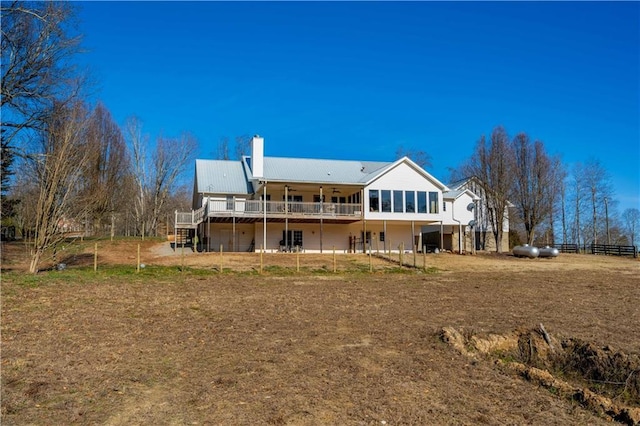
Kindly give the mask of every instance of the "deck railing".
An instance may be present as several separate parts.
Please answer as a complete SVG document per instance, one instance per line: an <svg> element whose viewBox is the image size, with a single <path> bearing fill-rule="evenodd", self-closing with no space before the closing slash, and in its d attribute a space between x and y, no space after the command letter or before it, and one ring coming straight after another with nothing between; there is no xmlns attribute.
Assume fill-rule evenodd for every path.
<svg viewBox="0 0 640 426"><path fill-rule="evenodd" d="M191 212L175 212L175 227L179 228L187 226L187 227L191 227L195 226L203 221L207 214L208 206L206 205L196 210L192 210Z"/></svg>
<svg viewBox="0 0 640 426"><path fill-rule="evenodd" d="M350 203L288 202L280 201L244 200L230 199L228 200L210 200L201 208L192 212L176 212L176 224L178 228L186 226L192 227L202 222L205 217L262 217L266 215L269 218L315 218L338 219L351 219L361 217L362 205Z"/></svg>
<svg viewBox="0 0 640 426"><path fill-rule="evenodd" d="M328 217L345 216L352 217L361 215L361 204L305 202L264 201L258 200L210 200L208 212L209 216L232 215L238 215L253 216L266 213L269 216L319 216Z"/></svg>

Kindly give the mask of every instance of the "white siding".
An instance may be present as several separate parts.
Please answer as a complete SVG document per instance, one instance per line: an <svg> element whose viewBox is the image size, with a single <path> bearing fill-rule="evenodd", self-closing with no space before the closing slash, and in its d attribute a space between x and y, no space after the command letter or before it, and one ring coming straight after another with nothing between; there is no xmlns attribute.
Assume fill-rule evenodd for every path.
<svg viewBox="0 0 640 426"><path fill-rule="evenodd" d="M420 173L405 163L401 163L365 187L364 195L365 219L370 220L421 221L440 221L442 218L442 184L430 180ZM437 208L439 213L422 213L376 212L372 212L369 203L369 190L412 191L416 192L415 207L417 212L417 191L427 192L427 204L428 204L428 192L436 192L438 195ZM393 201L393 192L391 195Z"/></svg>
<svg viewBox="0 0 640 426"><path fill-rule="evenodd" d="M456 223L460 222L464 226L468 225L471 220L474 220L474 211L477 206L470 210L466 207L474 203L472 197L465 193L454 200L451 210L448 209L447 213L452 215L451 217L452 221L447 223Z"/></svg>
<svg viewBox="0 0 640 426"><path fill-rule="evenodd" d="M218 252L221 244L224 252L233 251L243 252L249 250L252 241L254 237L254 226L251 224L236 224L234 233L233 225L228 223L223 224L210 224L208 229L204 229L203 242L208 238L205 244L205 249Z"/></svg>
<svg viewBox="0 0 640 426"><path fill-rule="evenodd" d="M338 252L343 252L349 249L349 235L360 238L362 230L362 223L353 223L348 225L332 224L323 224L322 231L322 246L323 252L332 252L334 245ZM306 251L316 252L320 250L320 223L291 223L288 227L288 231L302 231L303 245L303 250ZM267 238L266 251L278 251L280 248L280 242L283 238L283 231L285 231L285 223L271 223L267 222ZM257 222L254 227L256 246L256 250L260 250L260 248L263 243L263 223Z"/></svg>

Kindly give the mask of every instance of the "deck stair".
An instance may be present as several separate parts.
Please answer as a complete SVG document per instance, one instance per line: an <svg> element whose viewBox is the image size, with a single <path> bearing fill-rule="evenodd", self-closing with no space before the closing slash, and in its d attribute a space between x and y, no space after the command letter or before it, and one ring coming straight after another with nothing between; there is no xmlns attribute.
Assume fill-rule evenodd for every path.
<svg viewBox="0 0 640 426"><path fill-rule="evenodd" d="M174 244L175 242L176 247L179 247L183 245L189 245L193 242L192 241L193 234L191 229L183 228L178 228L176 229L175 240Z"/></svg>
<svg viewBox="0 0 640 426"><path fill-rule="evenodd" d="M176 209L175 216L175 229L196 229L200 223L202 223L207 216L207 205L206 205L196 210L192 210L191 212L178 212Z"/></svg>

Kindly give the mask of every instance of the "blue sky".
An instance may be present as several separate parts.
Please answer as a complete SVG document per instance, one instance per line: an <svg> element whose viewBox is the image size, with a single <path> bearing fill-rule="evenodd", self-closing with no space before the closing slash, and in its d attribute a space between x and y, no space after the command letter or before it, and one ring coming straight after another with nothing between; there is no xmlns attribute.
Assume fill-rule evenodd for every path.
<svg viewBox="0 0 640 426"><path fill-rule="evenodd" d="M131 114L140 117L152 139L161 134L170 137L187 130L199 138L199 158L212 158L221 137L259 134L265 138L265 155L392 161L398 146L425 151L432 157L431 173L446 183L450 171L471 155L476 141L501 123L511 135L524 131L543 142L551 154L561 154L566 164L598 158L612 176L620 211L630 207L640 208L640 2L121 2L79 2L80 32L84 34L82 62L89 66L97 83L95 98L103 101L121 125Z"/></svg>

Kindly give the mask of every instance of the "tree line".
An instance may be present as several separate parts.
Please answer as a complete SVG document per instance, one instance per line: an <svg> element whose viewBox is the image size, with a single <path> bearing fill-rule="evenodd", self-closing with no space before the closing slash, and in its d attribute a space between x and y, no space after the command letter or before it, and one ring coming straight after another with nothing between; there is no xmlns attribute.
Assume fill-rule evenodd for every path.
<svg viewBox="0 0 640 426"><path fill-rule="evenodd" d="M74 60L80 51L80 36L73 33L70 23L74 15L74 4L66 2L13 2L1 3L2 35L1 125L2 225L11 223L31 244L30 272L36 272L46 251L55 248L71 230L96 235L157 235L161 226L169 226L176 208L187 208L190 204L187 188L177 188L181 173L190 165L198 142L188 132L174 138L160 137L152 143L143 130L142 121L132 116L121 129L103 103L89 104L87 76L78 71Z"/></svg>
<svg viewBox="0 0 640 426"><path fill-rule="evenodd" d="M527 133L521 132L511 138L503 126L496 126L488 138L483 134L477 142L471 157L452 173L452 180L474 176L482 182L486 190L486 195L482 201L490 222L498 251L502 251L502 224L508 216L513 243L544 244L572 243L582 246L593 244L635 245L640 224L640 211L635 208L630 208L619 214L615 191L609 173L598 159L592 158L570 165L564 164L560 156L549 154L542 141L531 139Z"/></svg>

